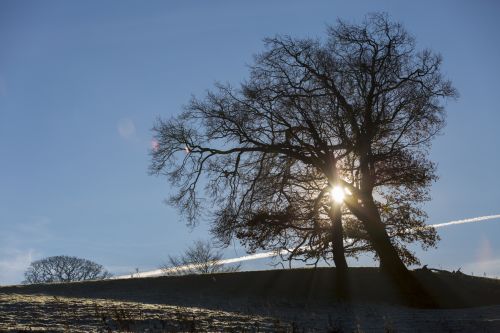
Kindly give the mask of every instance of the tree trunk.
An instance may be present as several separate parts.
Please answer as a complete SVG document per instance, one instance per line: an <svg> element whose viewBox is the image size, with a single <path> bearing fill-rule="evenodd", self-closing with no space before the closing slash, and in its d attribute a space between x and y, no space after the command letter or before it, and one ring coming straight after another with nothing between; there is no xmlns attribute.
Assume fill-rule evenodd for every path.
<svg viewBox="0 0 500 333"><path fill-rule="evenodd" d="M352 211L362 222L370 238L371 243L380 258L380 265L383 271L390 275L390 276L404 297L409 301L411 305L425 307L436 307L437 304L433 298L424 288L416 278L406 267L393 246L382 222L377 208L371 195L368 200L363 200L364 205L363 212L354 210Z"/></svg>
<svg viewBox="0 0 500 333"><path fill-rule="evenodd" d="M345 255L343 240L343 231L341 211L341 206L332 202L332 205L330 209L329 214L332 224L332 248L333 258L335 265L336 278L335 289L337 297L342 300L349 300L348 271L348 267Z"/></svg>
<svg viewBox="0 0 500 333"><path fill-rule="evenodd" d="M332 245L333 259L336 266L338 270L347 270L348 266L345 256L343 241L343 230L341 212L341 208L339 204L332 204L330 211L330 218L332 222Z"/></svg>

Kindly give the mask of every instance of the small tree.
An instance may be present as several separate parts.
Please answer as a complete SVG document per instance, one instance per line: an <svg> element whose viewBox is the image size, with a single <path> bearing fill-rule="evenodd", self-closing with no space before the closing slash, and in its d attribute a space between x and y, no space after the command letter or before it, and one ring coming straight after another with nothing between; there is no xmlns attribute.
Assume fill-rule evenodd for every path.
<svg viewBox="0 0 500 333"><path fill-rule="evenodd" d="M177 257L169 256L168 263L162 268L167 275L177 275L200 274L207 274L227 272L234 272L240 270L240 265L224 265L221 261L223 257L221 252L216 250L213 244L208 241L197 240L192 246L188 247L186 251L181 255Z"/></svg>
<svg viewBox="0 0 500 333"><path fill-rule="evenodd" d="M103 266L89 260L68 256L53 256L32 262L25 273L25 280L22 282L26 284L55 282L68 282L88 280L97 280L109 278L113 275L103 268Z"/></svg>

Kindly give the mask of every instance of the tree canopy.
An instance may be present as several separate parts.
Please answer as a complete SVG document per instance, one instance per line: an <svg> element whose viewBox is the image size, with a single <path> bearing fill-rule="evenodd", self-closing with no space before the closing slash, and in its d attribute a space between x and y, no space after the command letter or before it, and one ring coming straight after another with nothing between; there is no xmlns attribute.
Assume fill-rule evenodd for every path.
<svg viewBox="0 0 500 333"><path fill-rule="evenodd" d="M32 262L25 273L25 280L23 283L31 284L36 283L63 282L68 282L90 280L98 280L108 278L112 276L103 266L89 260L68 256L52 256Z"/></svg>

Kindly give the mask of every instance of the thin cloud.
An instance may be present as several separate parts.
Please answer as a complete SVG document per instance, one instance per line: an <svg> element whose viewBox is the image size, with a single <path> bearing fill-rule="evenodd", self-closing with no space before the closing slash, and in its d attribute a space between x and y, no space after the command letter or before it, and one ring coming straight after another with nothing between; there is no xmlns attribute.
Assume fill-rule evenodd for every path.
<svg viewBox="0 0 500 333"><path fill-rule="evenodd" d="M27 268L33 260L35 256L35 251L31 249L23 251L14 249L3 251L0 255L0 283L4 285L7 284L19 284L22 280L23 275Z"/></svg>
<svg viewBox="0 0 500 333"><path fill-rule="evenodd" d="M49 218L45 217L32 217L26 222L18 223L14 223L8 226L0 235L0 284L18 284L23 280L24 272L31 262L42 255L36 249L37 245L48 242L53 238L49 228L51 222Z"/></svg>
<svg viewBox="0 0 500 333"><path fill-rule="evenodd" d="M41 216L37 217L32 217L26 222L17 223L13 224L0 235L0 240L3 247L7 246L12 248L15 247L20 247L24 245L32 245L30 244L49 241L52 237L52 235L49 230L51 222L50 218Z"/></svg>

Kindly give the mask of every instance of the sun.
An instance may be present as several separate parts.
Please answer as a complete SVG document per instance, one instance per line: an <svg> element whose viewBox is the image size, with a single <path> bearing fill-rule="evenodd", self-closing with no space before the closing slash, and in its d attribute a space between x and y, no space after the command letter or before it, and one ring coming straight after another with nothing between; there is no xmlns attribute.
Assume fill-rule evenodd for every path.
<svg viewBox="0 0 500 333"><path fill-rule="evenodd" d="M336 203L341 203L344 201L345 195L345 191L342 187L338 186L334 186L330 192L331 199L332 198Z"/></svg>

